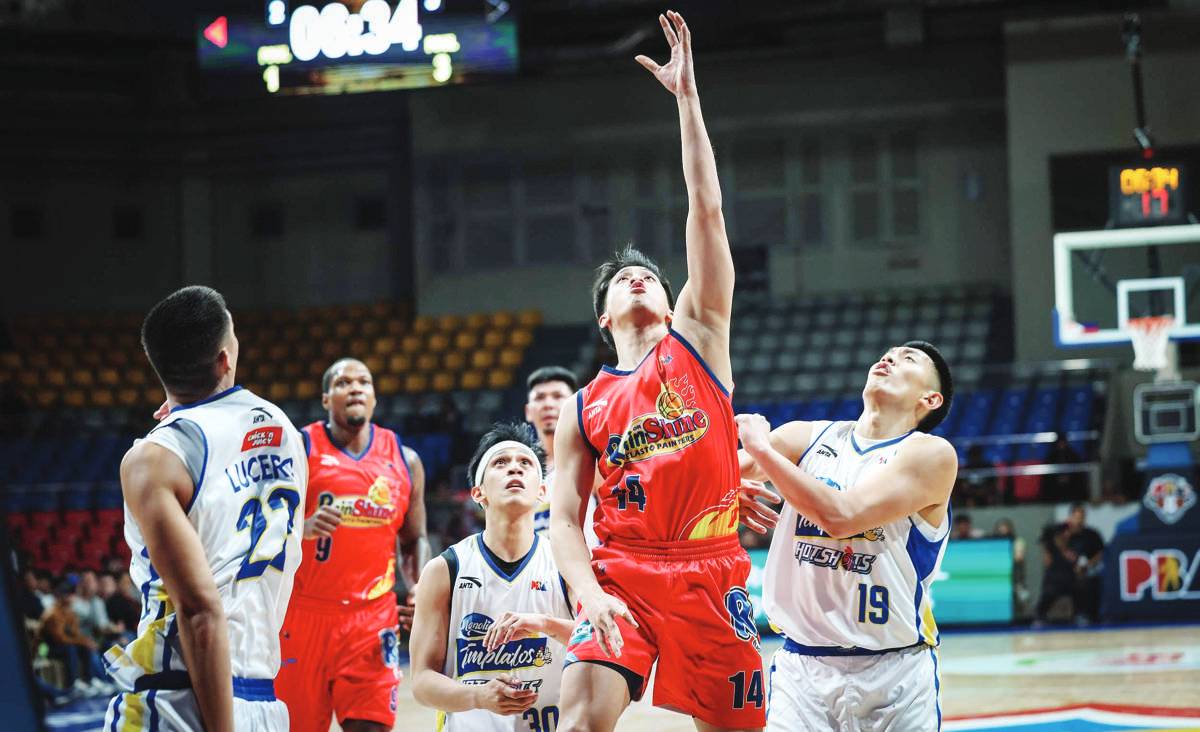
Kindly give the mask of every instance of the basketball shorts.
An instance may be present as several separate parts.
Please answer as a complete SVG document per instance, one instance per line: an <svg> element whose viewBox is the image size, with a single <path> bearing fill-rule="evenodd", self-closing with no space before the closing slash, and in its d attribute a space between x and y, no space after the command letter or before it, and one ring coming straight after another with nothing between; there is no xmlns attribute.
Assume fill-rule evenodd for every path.
<svg viewBox="0 0 1200 732"><path fill-rule="evenodd" d="M374 600L346 608L293 596L281 634L281 667L275 681L279 696L289 707L293 732L328 732L333 714L341 725L348 719L376 722L391 728L395 722L398 686L401 676L399 661L398 615L395 595L388 593Z"/></svg>
<svg viewBox="0 0 1200 732"><path fill-rule="evenodd" d="M608 657L597 642L588 619L581 614L567 649L566 664L586 661L613 667L630 680L633 699L641 699L656 660L653 703L721 727L762 727L765 721L766 699L758 632L746 586L751 564L736 535L711 539L662 543L612 540L594 550L592 566L602 589L624 601L639 624L637 629L623 619L617 619L623 642L621 657Z"/></svg>
<svg viewBox="0 0 1200 732"><path fill-rule="evenodd" d="M119 694L108 704L103 729L127 732L156 730L162 732L202 732L204 727L194 693L189 689L157 689ZM233 719L236 732L286 732L290 729L288 708L274 696L271 680L256 680L234 679Z"/></svg>
<svg viewBox="0 0 1200 732"><path fill-rule="evenodd" d="M790 642L774 654L769 671L770 687L767 732L837 731L842 732L920 732L941 730L940 687L937 650L925 645L873 655L841 656L822 656L790 651Z"/></svg>

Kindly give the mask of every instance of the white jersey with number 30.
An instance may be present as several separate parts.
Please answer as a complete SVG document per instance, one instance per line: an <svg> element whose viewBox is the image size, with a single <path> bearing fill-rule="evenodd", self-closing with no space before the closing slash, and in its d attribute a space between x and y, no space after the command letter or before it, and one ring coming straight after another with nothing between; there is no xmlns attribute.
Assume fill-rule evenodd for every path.
<svg viewBox="0 0 1200 732"><path fill-rule="evenodd" d="M921 643L936 647L939 636L933 616L930 589L946 546L950 523L949 512L940 527L930 526L917 513L847 538L834 539L785 502L765 566L763 597L765 610L772 624L796 644L819 648L835 647L883 650L906 647ZM798 465L834 490L853 492L861 479L892 461L912 433L888 440L870 441L854 435L855 421L812 422L812 439Z"/></svg>

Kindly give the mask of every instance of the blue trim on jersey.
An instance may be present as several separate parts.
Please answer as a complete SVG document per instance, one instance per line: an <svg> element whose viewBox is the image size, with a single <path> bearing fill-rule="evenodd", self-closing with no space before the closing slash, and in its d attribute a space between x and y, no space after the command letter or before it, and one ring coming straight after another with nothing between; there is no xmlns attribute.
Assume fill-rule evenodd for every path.
<svg viewBox="0 0 1200 732"><path fill-rule="evenodd" d="M601 365L601 371L618 376L626 376L635 373L657 349L658 344L656 343L634 368L630 370L623 370L605 365Z"/></svg>
<svg viewBox="0 0 1200 732"><path fill-rule="evenodd" d="M929 648L934 667L935 695L935 706L937 714L937 730L940 732L942 728L942 711L940 707L940 679L938 671L938 660L936 650L932 647Z"/></svg>
<svg viewBox="0 0 1200 732"><path fill-rule="evenodd" d="M916 580L914 601L915 625L918 643L922 642L922 626L921 605L924 592L922 582L932 572L935 565L942 545L947 540L948 535L939 540L933 541L926 539L910 516L910 531L906 545L906 549L917 575ZM946 519L948 526L951 520L949 507ZM940 641L940 634L934 641Z"/></svg>
<svg viewBox="0 0 1200 732"><path fill-rule="evenodd" d="M172 652L171 642L174 636L178 634L178 627L176 623L176 618L172 617L168 624L164 637L164 645L162 665L164 671L171 669Z"/></svg>
<svg viewBox="0 0 1200 732"><path fill-rule="evenodd" d="M860 448L855 438L854 430L851 431L851 443L856 452L860 455L864 455L874 450L889 446L898 443L917 431L914 429L905 434L895 438L881 442L865 449Z"/></svg>
<svg viewBox="0 0 1200 732"><path fill-rule="evenodd" d="M717 387L727 398L731 398L730 388L727 388L715 374L704 359L699 353L683 336L673 329L669 328L667 333L673 337L682 345L683 345L702 367Z"/></svg>
<svg viewBox="0 0 1200 732"><path fill-rule="evenodd" d="M825 646L809 646L800 644L785 637L783 648L785 651L799 655L812 656L835 656L839 657L852 656L876 656L915 648L924 645L921 641L908 646L883 649L869 649L857 647Z"/></svg>
<svg viewBox="0 0 1200 732"><path fill-rule="evenodd" d="M507 574L493 561L490 550L485 544L483 540L482 531L476 535L480 551L486 564L493 570L496 575L510 583L522 572L531 560L535 553L540 540L538 533L534 533L534 540L529 551L514 570L511 575Z"/></svg>
<svg viewBox="0 0 1200 732"><path fill-rule="evenodd" d="M124 695L124 692L118 694L113 698L112 707L112 721L109 728L109 732L117 732L117 728L120 718L120 705Z"/></svg>
<svg viewBox="0 0 1200 732"><path fill-rule="evenodd" d="M816 438L811 441L809 446L804 451L796 463L798 467L800 464L811 450L831 427L837 422L831 421L817 436Z"/></svg>
<svg viewBox="0 0 1200 732"><path fill-rule="evenodd" d="M176 420L173 424L180 422L187 422L196 428L199 432L201 436L204 450L203 460L199 477L194 486L193 494L185 509L185 513L189 513L196 501L201 490L206 472L209 453L209 449L206 435L198 423L192 420L181 418Z"/></svg>
<svg viewBox="0 0 1200 732"><path fill-rule="evenodd" d="M152 695L158 690L181 690L193 688L188 671L167 671L156 674L139 677L135 684L135 693L147 691ZM248 701L276 701L273 679L253 679L234 676L232 680L233 696Z"/></svg>
<svg viewBox="0 0 1200 732"><path fill-rule="evenodd" d="M570 596L565 578L560 573L559 575L560 583L564 599L568 608L571 618L575 620L576 614L574 605L571 603Z"/></svg>
<svg viewBox="0 0 1200 732"><path fill-rule="evenodd" d="M142 675L135 680L134 691L138 693L150 690L182 690L191 688L191 680L187 671L179 670L167 670L152 674Z"/></svg>
<svg viewBox="0 0 1200 732"><path fill-rule="evenodd" d="M243 387L236 385L235 386L196 402L176 406L170 410L169 414L174 414L178 412L204 405L221 399L237 391L242 390Z"/></svg>
<svg viewBox="0 0 1200 732"><path fill-rule="evenodd" d="M773 679L776 668L776 663L774 657L772 657L772 661L768 671L767 694L767 701L765 713L769 718L770 712L771 699L773 690Z"/></svg>
<svg viewBox="0 0 1200 732"><path fill-rule="evenodd" d="M276 701L274 683L273 679L256 679L233 677L232 681L234 697L249 701L264 701L271 702Z"/></svg>
<svg viewBox="0 0 1200 732"><path fill-rule="evenodd" d="M147 705L150 711L149 732L158 732L159 726L159 713L156 704L156 700L157 690L151 690L147 696Z"/></svg>
<svg viewBox="0 0 1200 732"><path fill-rule="evenodd" d="M329 429L327 422L322 422L321 427L325 430L325 434L329 442L341 452L353 460L357 462L367 455L372 447L375 435L375 424L369 423L369 439L367 445L360 454L356 455L350 452L337 443Z"/></svg>
<svg viewBox="0 0 1200 732"><path fill-rule="evenodd" d="M404 451L404 446L399 433L393 430L386 430L391 433L396 443L399 454L404 465L410 486L410 500L413 488L415 488L412 477L411 469Z"/></svg>
<svg viewBox="0 0 1200 732"><path fill-rule="evenodd" d="M311 456L311 438L306 430L300 430L300 432L304 446L306 456Z"/></svg>
<svg viewBox="0 0 1200 732"><path fill-rule="evenodd" d="M582 390L576 392L577 423L580 434L582 438L597 460L601 457L600 453L590 441L584 428L583 419L583 405Z"/></svg>

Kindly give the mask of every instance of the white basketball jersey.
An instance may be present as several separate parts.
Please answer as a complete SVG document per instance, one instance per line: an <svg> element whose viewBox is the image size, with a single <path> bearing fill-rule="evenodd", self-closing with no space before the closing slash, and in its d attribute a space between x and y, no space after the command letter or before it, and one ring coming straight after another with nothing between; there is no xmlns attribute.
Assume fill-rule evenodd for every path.
<svg viewBox="0 0 1200 732"><path fill-rule="evenodd" d="M452 713L439 712L437 729L442 732L526 732L533 730L552 732L557 727L559 715L558 705L565 646L545 635L510 642L490 653L484 645L484 636L490 627L504 612L537 613L568 619L573 617L563 581L552 558L549 544L535 534L534 544L524 561L508 576L495 564L483 548L482 533L467 537L449 549L457 559L457 573L452 572L452 589L444 674L465 684L483 684L499 674L509 674L522 680L526 687L538 690L537 704L520 715L500 716L481 709Z"/></svg>
<svg viewBox="0 0 1200 732"><path fill-rule="evenodd" d="M301 555L301 528L308 470L303 440L280 408L237 386L200 402L177 407L144 438L169 449L181 458L193 477L196 488L186 514L197 533L222 600L227 623L233 677L248 679L274 679L280 665L279 636ZM125 538L132 551L130 574L142 597L142 615L137 638L124 648L113 647L105 656L115 680L124 688L154 686L157 679L179 678L185 671L174 607L144 543L141 529L125 506Z"/></svg>
<svg viewBox="0 0 1200 732"><path fill-rule="evenodd" d="M917 513L845 539L833 539L785 502L773 537L765 567L763 587L764 608L772 624L789 639L802 646L888 650L923 643L936 647L939 635L933 618L930 588L943 555L950 526L949 512L940 527L929 526ZM882 441L867 441L854 435L855 421L812 423L812 441L799 462L800 467L835 490L854 491L859 480L893 459L909 435Z"/></svg>

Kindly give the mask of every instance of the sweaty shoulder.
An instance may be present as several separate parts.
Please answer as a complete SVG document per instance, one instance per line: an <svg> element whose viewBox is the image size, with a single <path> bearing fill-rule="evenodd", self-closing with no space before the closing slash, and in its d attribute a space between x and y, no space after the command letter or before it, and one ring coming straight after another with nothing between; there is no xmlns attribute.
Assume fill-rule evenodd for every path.
<svg viewBox="0 0 1200 732"><path fill-rule="evenodd" d="M956 467L958 463L957 453L952 444L942 437L926 433L917 432L910 436L901 447L899 454L908 457L918 458L928 463L932 463L940 467L944 467L948 464L952 464Z"/></svg>

